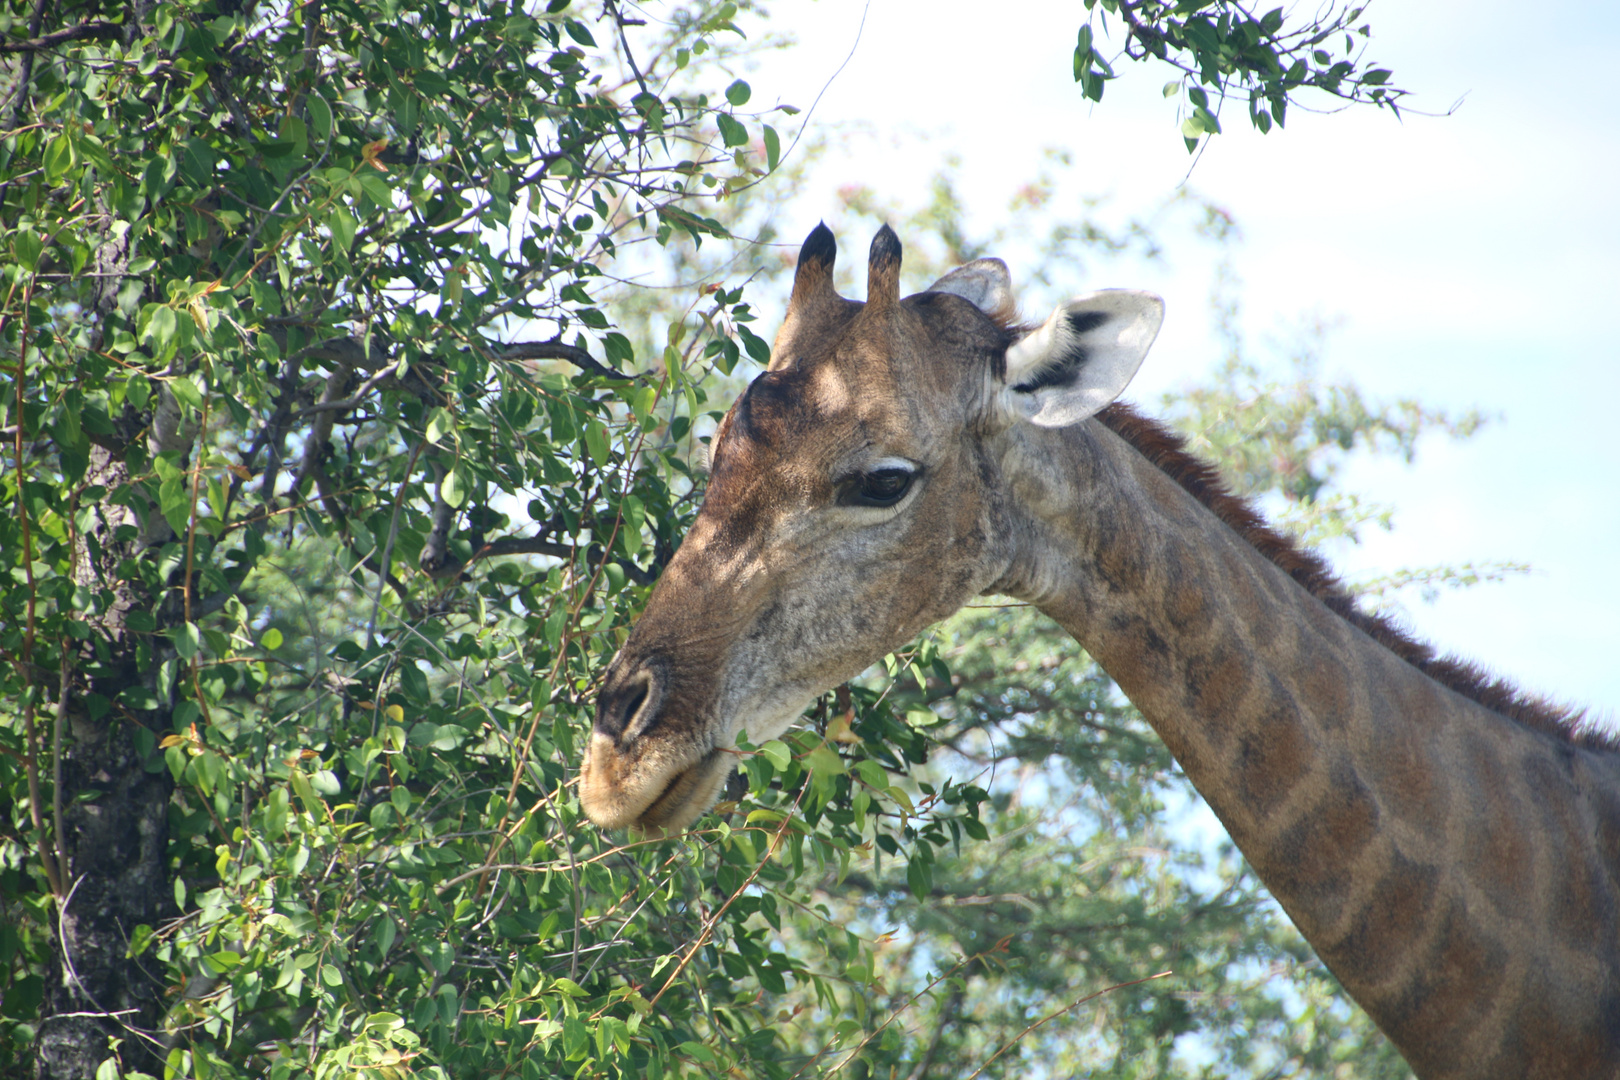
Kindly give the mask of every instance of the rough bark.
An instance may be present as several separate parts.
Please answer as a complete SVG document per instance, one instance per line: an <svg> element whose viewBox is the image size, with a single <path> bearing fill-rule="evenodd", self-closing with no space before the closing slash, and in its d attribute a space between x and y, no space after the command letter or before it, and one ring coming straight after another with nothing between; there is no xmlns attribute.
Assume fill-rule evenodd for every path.
<svg viewBox="0 0 1620 1080"><path fill-rule="evenodd" d="M69 729L63 741L60 767L61 847L67 868L52 930L52 953L35 1044L35 1080L91 1080L117 1041L123 1067L161 1072L160 1039L165 1005L161 972L128 953L139 925L155 926L176 912L168 866L168 806L174 783L160 756L140 753L136 732L142 727L160 733L169 727L173 696L158 697L153 711L133 709L119 700L126 690L141 686L154 691L156 667L172 652L156 647L144 673L136 663L136 636L124 626L128 614L143 598L118 571L138 541L117 542L116 532L120 525L136 525L139 514L106 500L96 508L95 545L82 545L74 575L88 588L110 590L114 601L101 613L94 630L101 646L79 657L77 682L64 682ZM129 479L122 458L98 445L92 448L88 480L114 491ZM86 706L86 691L102 695L113 706L97 719Z"/></svg>
<svg viewBox="0 0 1620 1080"><path fill-rule="evenodd" d="M66 898L59 908L36 1045L36 1080L88 1080L111 1053L112 1039L122 1040L120 1054L125 1065L154 1071L152 1039L161 1027L164 1008L160 973L127 956L137 925L156 926L174 907L167 869L167 807L173 783L166 770L148 773L135 746L129 723L117 721L99 724L77 723L78 736L64 752L62 783L75 796L93 793L94 799L69 803L63 819L63 842L69 869Z"/></svg>

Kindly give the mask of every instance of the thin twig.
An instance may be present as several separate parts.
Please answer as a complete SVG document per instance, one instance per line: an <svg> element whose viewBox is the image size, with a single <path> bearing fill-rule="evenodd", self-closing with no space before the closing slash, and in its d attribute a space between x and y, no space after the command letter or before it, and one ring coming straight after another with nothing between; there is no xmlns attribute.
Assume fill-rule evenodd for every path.
<svg viewBox="0 0 1620 1080"><path fill-rule="evenodd" d="M732 905L752 884L780 847L809 786L805 785L800 790L794 802L775 831L764 855L748 876L714 913L706 919L697 937L660 989L649 1001L647 1007L649 1011L670 988L702 947L708 940L719 920Z"/></svg>
<svg viewBox="0 0 1620 1080"><path fill-rule="evenodd" d="M1144 978L1113 985L1086 995L1067 1006L1057 1009L1029 1025L1008 1041L966 1079L973 1080L984 1073L986 1068L1025 1037L1032 1032L1051 1020L1105 994L1166 977L1174 973L1170 970L1166 970Z"/></svg>
<svg viewBox="0 0 1620 1080"><path fill-rule="evenodd" d="M297 413L292 419L299 419L322 412L347 410L359 406L379 384L394 373L393 365L385 365L365 381L353 395L346 399L321 402L310 406Z"/></svg>
<svg viewBox="0 0 1620 1080"><path fill-rule="evenodd" d="M613 16L623 50L625 58L640 89L643 94L650 94L647 84L633 57L624 28L626 24L617 4L608 0L607 9Z"/></svg>
<svg viewBox="0 0 1620 1080"><path fill-rule="evenodd" d="M621 372L594 359L586 350L560 342L553 341L516 343L509 345L497 354L497 359L505 361L534 360L561 360L571 363L585 371L611 379L628 381L638 377Z"/></svg>
<svg viewBox="0 0 1620 1080"><path fill-rule="evenodd" d="M14 442L17 499L24 571L28 591L23 641L16 665L23 694L23 714L31 822L36 830L36 844L43 871L52 894L59 897L63 896L61 871L47 844L39 777L39 748L32 662L36 631L37 584L32 568L33 554L29 512L25 498L23 428L27 355L31 336L30 316L33 285L31 280L22 290L22 330L19 340L16 371L16 414L19 418ZM7 297L7 305L15 291L15 282Z"/></svg>
<svg viewBox="0 0 1620 1080"><path fill-rule="evenodd" d="M380 604L381 592L389 577L391 556L398 533L401 508L405 501L406 489L410 482L415 465L425 441L419 439L413 450L396 496L388 534L378 568L378 580L367 629L366 648L369 653L373 645Z"/></svg>

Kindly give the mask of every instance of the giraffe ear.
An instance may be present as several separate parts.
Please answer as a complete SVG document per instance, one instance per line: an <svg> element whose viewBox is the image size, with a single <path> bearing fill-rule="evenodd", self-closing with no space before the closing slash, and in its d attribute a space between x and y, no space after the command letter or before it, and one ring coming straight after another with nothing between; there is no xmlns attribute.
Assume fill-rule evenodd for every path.
<svg viewBox="0 0 1620 1080"><path fill-rule="evenodd" d="M997 258L981 258L954 269L930 286L928 291L952 293L968 300L1004 328L1017 320L1016 303L1013 296L1009 272L1004 262Z"/></svg>
<svg viewBox="0 0 1620 1080"><path fill-rule="evenodd" d="M1104 290L1075 298L1057 307L1047 321L1008 348L1006 355L1003 398L1014 415L1043 427L1060 427L1079 422L1106 407L1122 393L1138 369L1163 322L1164 301L1151 293L1127 290Z"/></svg>

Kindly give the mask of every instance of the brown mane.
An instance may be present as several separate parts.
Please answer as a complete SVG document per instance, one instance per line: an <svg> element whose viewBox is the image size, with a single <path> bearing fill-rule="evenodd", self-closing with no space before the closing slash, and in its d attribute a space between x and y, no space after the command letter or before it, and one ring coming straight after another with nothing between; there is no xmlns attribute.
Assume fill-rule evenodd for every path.
<svg viewBox="0 0 1620 1080"><path fill-rule="evenodd" d="M1385 618L1365 612L1321 557L1270 527L1247 501L1231 493L1214 466L1187 451L1183 437L1117 401L1096 417L1245 539L1255 550L1291 576L1331 610L1435 681L1511 720L1586 748L1614 750L1620 745L1615 736L1589 723L1583 710L1558 705L1525 692L1468 661L1438 654L1432 646L1416 640Z"/></svg>

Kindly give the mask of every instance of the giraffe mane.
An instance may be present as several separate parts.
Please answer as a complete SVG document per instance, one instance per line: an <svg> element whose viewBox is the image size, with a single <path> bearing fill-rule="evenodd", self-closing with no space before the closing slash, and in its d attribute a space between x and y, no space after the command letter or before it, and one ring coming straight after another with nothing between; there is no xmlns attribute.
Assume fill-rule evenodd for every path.
<svg viewBox="0 0 1620 1080"><path fill-rule="evenodd" d="M1098 419L1216 515L1263 556L1280 568L1336 614L1431 679L1511 720L1582 747L1612 751L1620 748L1620 736L1595 723L1584 709L1562 705L1533 694L1467 660L1438 653L1434 646L1416 639L1386 617L1366 612L1320 556L1270 526L1248 501L1232 493L1214 466L1187 451L1184 437L1118 401L1097 414Z"/></svg>

